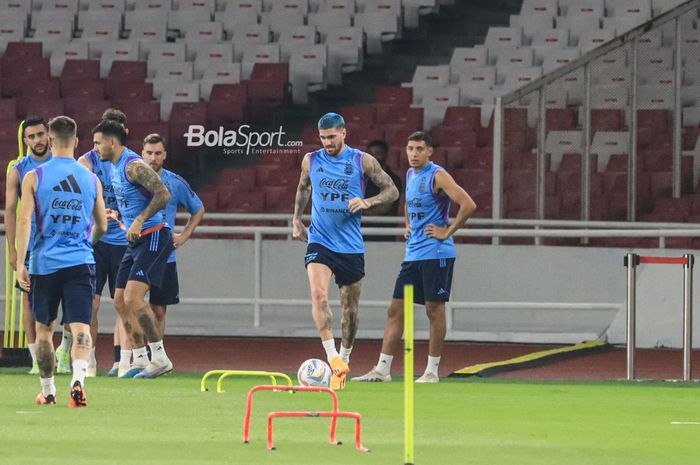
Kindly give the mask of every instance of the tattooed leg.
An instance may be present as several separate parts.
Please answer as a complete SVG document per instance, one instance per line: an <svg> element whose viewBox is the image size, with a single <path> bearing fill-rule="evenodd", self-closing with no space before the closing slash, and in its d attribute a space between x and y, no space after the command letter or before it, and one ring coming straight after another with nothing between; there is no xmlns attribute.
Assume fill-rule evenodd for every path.
<svg viewBox="0 0 700 465"><path fill-rule="evenodd" d="M36 331L36 356L41 378L49 378L54 375L55 359L53 340L53 330L52 328L37 322L35 325Z"/></svg>
<svg viewBox="0 0 700 465"><path fill-rule="evenodd" d="M311 293L312 305L312 316L318 330L322 341L333 338L332 327L332 312L328 300L328 289L332 272L327 266L317 263L310 263L307 268Z"/></svg>
<svg viewBox="0 0 700 465"><path fill-rule="evenodd" d="M361 281L348 285L340 286L340 292L341 304L343 309L342 328L342 346L346 348L352 348L358 328L359 314L359 299L361 291Z"/></svg>
<svg viewBox="0 0 700 465"><path fill-rule="evenodd" d="M73 360L89 360L92 346L92 342L90 334L90 326L82 323L71 323L70 326L74 336L74 342L71 349L71 356Z"/></svg>

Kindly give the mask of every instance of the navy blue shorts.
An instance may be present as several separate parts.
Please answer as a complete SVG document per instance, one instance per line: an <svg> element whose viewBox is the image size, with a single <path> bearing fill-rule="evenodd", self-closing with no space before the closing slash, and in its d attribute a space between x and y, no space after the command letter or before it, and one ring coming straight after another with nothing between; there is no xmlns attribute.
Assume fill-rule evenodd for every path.
<svg viewBox="0 0 700 465"><path fill-rule="evenodd" d="M161 287L166 271L167 261L174 248L171 230L165 227L159 230L143 236L128 246L121 262L116 281L116 289L124 289L128 281L137 281L145 283L153 287Z"/></svg>
<svg viewBox="0 0 700 465"><path fill-rule="evenodd" d="M158 287L153 286L150 290L149 303L155 305L165 306L179 304L179 286L176 262L172 262L167 264L165 275L162 282L162 285Z"/></svg>
<svg viewBox="0 0 700 465"><path fill-rule="evenodd" d="M62 304L63 312L62 324L79 323L90 324L92 316L92 302L95 291L95 264L84 264L61 269L53 273L45 275L31 275L30 300L32 311L36 321L48 326L57 319L59 302Z"/></svg>
<svg viewBox="0 0 700 465"><path fill-rule="evenodd" d="M101 295L105 285L108 281L109 286L110 296L114 298L117 276L121 262L127 248L127 246L114 245L102 242L94 243L94 255L96 263L96 295Z"/></svg>
<svg viewBox="0 0 700 465"><path fill-rule="evenodd" d="M420 304L424 305L426 301L449 301L452 281L455 258L444 258L440 259L433 259L403 262L398 276L396 282L393 295L393 299L403 299L404 285L412 284L414 287L414 302Z"/></svg>
<svg viewBox="0 0 700 465"><path fill-rule="evenodd" d="M365 276L364 265L364 253L353 254L337 253L317 243L309 243L305 257L305 268L310 263L319 263L328 266L335 276L335 281L338 286L353 284L361 280Z"/></svg>

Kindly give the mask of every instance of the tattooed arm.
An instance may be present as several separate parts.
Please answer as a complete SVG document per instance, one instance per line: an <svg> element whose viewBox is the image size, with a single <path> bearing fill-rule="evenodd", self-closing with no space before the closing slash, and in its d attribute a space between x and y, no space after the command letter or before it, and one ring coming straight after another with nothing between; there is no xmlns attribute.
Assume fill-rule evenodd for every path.
<svg viewBox="0 0 700 465"><path fill-rule="evenodd" d="M126 168L128 179L132 182L141 185L152 194L151 201L143 211L138 216L134 221L127 233L127 239L132 242L139 238L143 223L165 207L171 198L171 194L165 186L160 177L151 167L141 160L134 160L129 163Z"/></svg>
<svg viewBox="0 0 700 465"><path fill-rule="evenodd" d="M376 158L363 152L362 162L364 175L368 177L380 190L379 194L367 199L354 198L349 201L349 212L355 213L361 210L365 210L376 205L394 202L399 198L399 193L390 176L384 172Z"/></svg>
<svg viewBox="0 0 700 465"><path fill-rule="evenodd" d="M302 215L308 203L311 193L311 184L309 172L310 168L310 158L309 154L306 154L302 162L300 178L296 194L293 218L293 228L292 237L297 240L308 241L307 230L302 221Z"/></svg>

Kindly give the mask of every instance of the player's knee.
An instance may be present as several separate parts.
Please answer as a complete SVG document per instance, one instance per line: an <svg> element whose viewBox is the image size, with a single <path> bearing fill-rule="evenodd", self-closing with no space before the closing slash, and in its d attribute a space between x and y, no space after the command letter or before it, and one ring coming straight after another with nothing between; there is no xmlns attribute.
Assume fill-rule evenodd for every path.
<svg viewBox="0 0 700 465"><path fill-rule="evenodd" d="M445 315L445 307L444 303L440 302L426 302L426 313L429 320L431 322L441 319L444 319Z"/></svg>
<svg viewBox="0 0 700 465"><path fill-rule="evenodd" d="M388 309L387 314L388 318L393 320L397 319L401 319L403 316L403 304L402 306L403 301L401 300L394 299Z"/></svg>
<svg viewBox="0 0 700 465"><path fill-rule="evenodd" d="M123 301L124 301L124 307L128 312L133 312L142 307L144 302L142 297L132 293L125 293Z"/></svg>
<svg viewBox="0 0 700 465"><path fill-rule="evenodd" d="M328 293L325 289L319 288L312 288L311 291L311 297L314 304L319 305L323 303L328 301Z"/></svg>

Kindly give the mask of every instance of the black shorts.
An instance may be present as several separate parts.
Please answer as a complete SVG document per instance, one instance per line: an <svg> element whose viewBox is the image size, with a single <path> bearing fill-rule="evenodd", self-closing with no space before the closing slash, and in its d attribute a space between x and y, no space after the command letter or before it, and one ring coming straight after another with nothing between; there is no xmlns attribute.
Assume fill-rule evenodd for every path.
<svg viewBox="0 0 700 465"><path fill-rule="evenodd" d="M116 281L116 289L124 289L128 281L138 281L148 284L152 287L161 287L167 266L167 261L174 248L172 234L169 228L163 228L143 236L128 246L121 262Z"/></svg>
<svg viewBox="0 0 700 465"><path fill-rule="evenodd" d="M25 257L25 267L28 271L29 267L29 263L30 253L28 250ZM15 283L15 288L18 289L22 292L26 292L20 286L18 280L16 280Z"/></svg>
<svg viewBox="0 0 700 465"><path fill-rule="evenodd" d="M164 306L179 304L179 286L176 262L172 262L167 264L165 275L162 281L162 285L158 287L153 287L150 289L149 304Z"/></svg>
<svg viewBox="0 0 700 465"><path fill-rule="evenodd" d="M45 275L31 275L31 281L30 300L32 311L36 321L48 326L57 319L58 305L62 303L63 313L62 324L79 323L90 324L92 316L92 302L95 291L95 264L84 264L61 269L53 273Z"/></svg>
<svg viewBox="0 0 700 465"><path fill-rule="evenodd" d="M323 264L329 267L335 276L335 281L338 286L353 284L361 280L365 276L364 267L364 253L359 253L355 254L337 253L317 243L308 243L305 259L305 268L310 263L318 263Z"/></svg>
<svg viewBox="0 0 700 465"><path fill-rule="evenodd" d="M109 285L110 297L114 298L117 276L121 262L127 248L127 246L114 245L102 242L94 243L94 255L96 263L96 289L95 291L96 295L101 295L104 287L107 281Z"/></svg>
<svg viewBox="0 0 700 465"><path fill-rule="evenodd" d="M444 258L440 259L433 259L403 262L395 284L393 299L403 299L404 290L404 286L410 284L414 285L414 302L420 304L424 305L426 301L449 301L452 281L455 258Z"/></svg>

